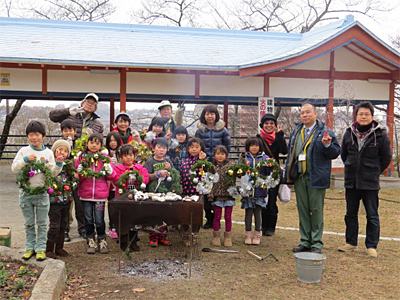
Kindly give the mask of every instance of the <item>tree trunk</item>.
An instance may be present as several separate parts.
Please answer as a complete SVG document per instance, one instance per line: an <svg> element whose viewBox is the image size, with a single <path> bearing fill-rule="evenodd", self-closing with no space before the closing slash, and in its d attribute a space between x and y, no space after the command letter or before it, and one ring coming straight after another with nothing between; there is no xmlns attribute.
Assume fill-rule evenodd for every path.
<svg viewBox="0 0 400 300"><path fill-rule="evenodd" d="M3 154L3 151L7 142L9 133L10 131L11 125L13 121L17 115L26 99L19 99L15 104L11 112L11 113L6 116L5 123L3 129L2 135L0 138L0 160Z"/></svg>

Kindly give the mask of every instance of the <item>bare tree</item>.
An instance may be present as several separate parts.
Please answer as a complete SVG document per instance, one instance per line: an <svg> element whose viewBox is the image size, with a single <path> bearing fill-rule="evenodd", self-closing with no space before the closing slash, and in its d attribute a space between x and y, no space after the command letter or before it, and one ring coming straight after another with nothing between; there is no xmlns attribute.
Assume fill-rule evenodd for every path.
<svg viewBox="0 0 400 300"><path fill-rule="evenodd" d="M40 6L30 5L29 10L32 14L32 17L41 18L62 20L85 21L107 21L108 17L115 12L116 9L111 0L45 0L44 4Z"/></svg>
<svg viewBox="0 0 400 300"><path fill-rule="evenodd" d="M201 1L195 0L150 0L142 2L142 8L131 13L132 18L140 23L151 24L161 24L172 25L180 27L185 26L194 27L198 27L198 20L197 18L201 13L203 7Z"/></svg>

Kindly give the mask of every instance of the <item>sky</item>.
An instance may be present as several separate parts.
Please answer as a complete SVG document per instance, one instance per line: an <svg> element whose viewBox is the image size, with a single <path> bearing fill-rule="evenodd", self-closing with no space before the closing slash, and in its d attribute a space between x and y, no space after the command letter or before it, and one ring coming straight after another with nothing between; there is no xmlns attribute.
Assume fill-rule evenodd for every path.
<svg viewBox="0 0 400 300"><path fill-rule="evenodd" d="M355 19L361 23L376 36L384 42L390 45L390 36L400 35L400 23L399 19L400 13L400 0L348 0L346 1L359 2L377 1L380 3L380 7L387 8L392 8L387 12L375 13L375 19L358 14L353 14ZM116 12L111 17L108 22L115 23L133 23L128 13L128 12L141 6L142 0L113 0L116 6ZM42 105L43 102L39 101L30 101L25 105L35 106ZM44 0L19 0L22 1L28 1L33 4L38 4L43 3ZM209 0L212 1L225 1L225 3L233 3L239 0ZM148 109L157 109L157 104L148 104ZM127 102L127 110L132 109L133 104ZM350 13L338 14L339 19ZM65 102L65 106L70 106L72 102ZM4 16L4 11L0 11L0 16ZM51 106L52 103L49 101L45 104ZM343 0L334 0L332 1L339 2ZM4 105L3 101L0 105Z"/></svg>

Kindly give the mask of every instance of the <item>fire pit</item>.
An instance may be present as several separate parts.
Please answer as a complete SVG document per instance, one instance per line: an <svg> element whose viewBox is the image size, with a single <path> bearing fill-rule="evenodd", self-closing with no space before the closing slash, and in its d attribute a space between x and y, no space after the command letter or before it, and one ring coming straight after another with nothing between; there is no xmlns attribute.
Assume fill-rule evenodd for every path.
<svg viewBox="0 0 400 300"><path fill-rule="evenodd" d="M159 280L171 278L172 279L187 278L189 277L188 266L189 262L182 262L178 260L173 260L157 259L152 262L130 263L126 264L121 273L122 276L133 277L147 278L155 280Z"/></svg>
<svg viewBox="0 0 400 300"><path fill-rule="evenodd" d="M135 225L149 225L151 226L160 225L164 222L170 225L196 225L201 226L203 222L203 205L202 201L196 202L167 202L145 201L135 201L128 199L128 194L121 194L109 202L109 214L110 220L117 230L119 234L127 234L130 229L135 227Z"/></svg>

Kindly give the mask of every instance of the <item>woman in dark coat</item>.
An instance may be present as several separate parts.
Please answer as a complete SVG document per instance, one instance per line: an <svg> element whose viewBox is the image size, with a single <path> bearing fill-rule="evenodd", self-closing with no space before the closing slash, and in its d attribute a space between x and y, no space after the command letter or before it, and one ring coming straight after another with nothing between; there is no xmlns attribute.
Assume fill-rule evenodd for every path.
<svg viewBox="0 0 400 300"><path fill-rule="evenodd" d="M277 126L277 121L274 115L270 114L265 114L262 118L260 125L261 129L260 134L256 134L263 142L262 144L264 153L270 157L275 159L279 163L279 154L287 154L288 151L286 142L284 138L284 133L281 126ZM279 185L274 188L268 190L268 202L267 207L262 209L262 227L263 235L270 236L274 236L277 221L278 211L277 203L277 198L279 187Z"/></svg>
<svg viewBox="0 0 400 300"><path fill-rule="evenodd" d="M224 145L227 149L229 154L231 145L231 139L228 131L225 127L224 121L220 119L220 116L216 105L207 105L203 110L200 117L200 121L198 124L198 129L195 134L195 137L202 139L205 145L205 152L207 156L207 159L211 161L213 158L213 154L214 148L218 145ZM208 202L207 197L204 197L204 206L205 214L207 221L203 228L208 229L213 227L213 222L214 214L212 210L212 205Z"/></svg>

